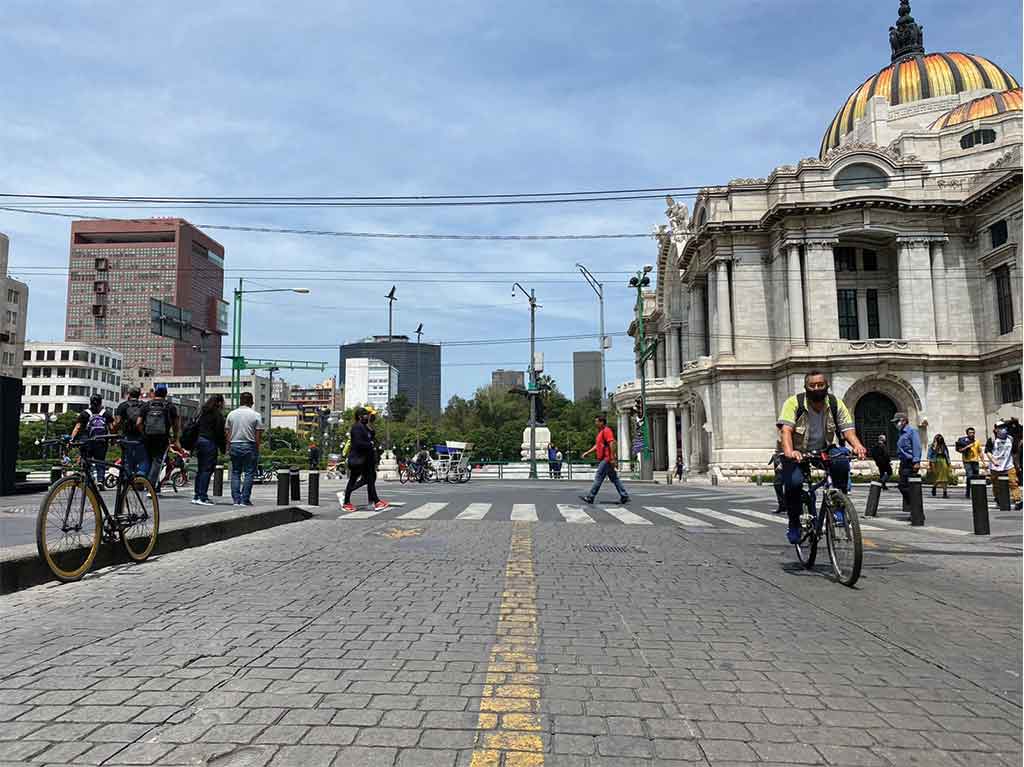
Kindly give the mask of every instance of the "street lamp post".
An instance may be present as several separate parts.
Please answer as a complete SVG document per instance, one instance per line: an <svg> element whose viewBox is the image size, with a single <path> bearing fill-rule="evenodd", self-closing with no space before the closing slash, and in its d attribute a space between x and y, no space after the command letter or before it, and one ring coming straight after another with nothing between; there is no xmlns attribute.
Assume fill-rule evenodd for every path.
<svg viewBox="0 0 1024 767"><path fill-rule="evenodd" d="M387 394L384 413L385 417L385 445L387 450L391 450L390 435L390 407L392 398L391 373L393 357L392 345L393 321L393 304L397 299L395 295L396 287L393 285L386 297L388 304L388 347Z"/></svg>
<svg viewBox="0 0 1024 767"><path fill-rule="evenodd" d="M206 398L206 354L205 339L212 333L206 329L193 327L200 334L200 339L199 344L190 347L199 353L200 357L200 406L204 405Z"/></svg>
<svg viewBox="0 0 1024 767"><path fill-rule="evenodd" d="M648 275L654 268L650 265L645 265L629 282L629 286L636 289L637 293L635 308L635 314L637 326L637 352L640 370L641 393L640 398L640 413L643 444L641 466L641 480L653 480L653 458L650 440L650 433L646 407L646 362L653 357L656 352L657 342L655 341L648 347L645 334L643 318L643 290L651 284Z"/></svg>
<svg viewBox="0 0 1024 767"><path fill-rule="evenodd" d="M421 448L420 429L422 397L421 364L420 365L421 351L421 338L424 324L420 323L415 331L417 339L417 377L416 430L416 436L417 454Z"/></svg>
<svg viewBox="0 0 1024 767"><path fill-rule="evenodd" d="M607 409L608 405L606 382L606 373L605 356L606 340L604 324L604 313L603 286L584 265L577 263L575 265L599 298L599 322L601 369L600 389L601 395L601 409Z"/></svg>
<svg viewBox="0 0 1024 767"><path fill-rule="evenodd" d="M536 309L540 307L537 303L534 290L527 291L520 283L516 282L513 286L512 294L514 297L517 287L529 301L530 309L530 346L529 375L529 387L528 391L530 407L529 416L530 442L530 462L529 479L538 479L536 463L536 398L539 394L537 382L535 359L535 319Z"/></svg>
<svg viewBox="0 0 1024 767"><path fill-rule="evenodd" d="M232 370L231 393L232 407L238 407L241 387L240 382L243 359L241 336L242 314L242 295L254 293L267 293L288 292L300 294L309 294L310 290L306 288L283 288L248 290L243 290L243 278L239 278L238 287L234 290L233 303L232 352Z"/></svg>

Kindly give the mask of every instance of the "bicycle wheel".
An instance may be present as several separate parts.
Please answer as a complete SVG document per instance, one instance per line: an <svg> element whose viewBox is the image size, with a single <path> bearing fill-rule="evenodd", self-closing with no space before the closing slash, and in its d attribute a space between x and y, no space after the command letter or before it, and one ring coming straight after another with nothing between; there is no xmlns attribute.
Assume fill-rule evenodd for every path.
<svg viewBox="0 0 1024 767"><path fill-rule="evenodd" d="M832 490L829 495L826 513L826 537L828 550L836 581L850 588L855 584L861 572L863 557L863 544L857 510L853 503L847 495L837 490Z"/></svg>
<svg viewBox="0 0 1024 767"><path fill-rule="evenodd" d="M812 521L803 527L801 539L795 546L797 557L805 569L812 569L815 563L819 536L814 527L814 516L810 498L805 494L802 499L804 508L802 519L807 521L808 517Z"/></svg>
<svg viewBox="0 0 1024 767"><path fill-rule="evenodd" d="M471 478L472 468L467 466L463 471L460 472L458 479L459 483L465 483L469 482Z"/></svg>
<svg viewBox="0 0 1024 767"><path fill-rule="evenodd" d="M172 473L171 478L170 478L173 489L177 492L188 483L188 477L185 471L176 468Z"/></svg>
<svg viewBox="0 0 1024 767"><path fill-rule="evenodd" d="M153 550L157 540L159 524L159 506L158 497L152 485L147 478L140 476L133 476L130 484L124 490L123 504L118 519L121 539L129 556L136 561L142 561L149 557Z"/></svg>
<svg viewBox="0 0 1024 767"><path fill-rule="evenodd" d="M87 486L83 476L72 474L58 481L51 487L41 503L36 525L36 541L39 555L57 579L66 582L79 580L89 570L98 552L102 536L102 519L99 502L93 490Z"/></svg>
<svg viewBox="0 0 1024 767"><path fill-rule="evenodd" d="M113 489L117 486L119 474L119 470L109 470L105 476L103 485L107 489Z"/></svg>
<svg viewBox="0 0 1024 767"><path fill-rule="evenodd" d="M410 481L411 478L409 469L404 465L400 465L398 471L398 477L401 484L405 484Z"/></svg>

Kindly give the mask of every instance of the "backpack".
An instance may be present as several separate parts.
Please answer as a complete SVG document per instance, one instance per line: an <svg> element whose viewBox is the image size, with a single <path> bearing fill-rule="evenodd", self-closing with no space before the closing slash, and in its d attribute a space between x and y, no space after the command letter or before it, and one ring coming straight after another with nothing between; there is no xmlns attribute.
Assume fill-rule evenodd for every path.
<svg viewBox="0 0 1024 767"><path fill-rule="evenodd" d="M167 403L160 398L149 401L143 424L143 432L148 437L163 437L167 436L169 431L167 409Z"/></svg>
<svg viewBox="0 0 1024 767"><path fill-rule="evenodd" d="M139 430L137 425L137 421L142 411L142 401L137 400L126 400L125 415L125 424L122 430L124 434L138 434Z"/></svg>
<svg viewBox="0 0 1024 767"><path fill-rule="evenodd" d="M835 395L828 393L828 404L836 431L835 435L837 443L840 447L845 445L846 441L839 430L838 405L838 401ZM808 411L805 404L806 393L799 393L797 396L797 407L794 421L799 421L800 417Z"/></svg>
<svg viewBox="0 0 1024 767"><path fill-rule="evenodd" d="M199 438L199 414L189 420L182 432L179 440L182 447L186 450L190 451L194 450Z"/></svg>
<svg viewBox="0 0 1024 767"><path fill-rule="evenodd" d="M87 434L90 438L104 435L108 433L107 420L107 411L104 409L97 413L91 413L86 426Z"/></svg>

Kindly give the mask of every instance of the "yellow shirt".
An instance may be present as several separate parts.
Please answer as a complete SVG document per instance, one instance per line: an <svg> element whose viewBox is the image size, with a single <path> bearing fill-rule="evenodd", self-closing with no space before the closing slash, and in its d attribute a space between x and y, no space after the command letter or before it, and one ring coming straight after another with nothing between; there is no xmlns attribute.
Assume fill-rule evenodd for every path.
<svg viewBox="0 0 1024 767"><path fill-rule="evenodd" d="M981 462L983 453L983 449L981 443L976 439L972 444L967 447L961 454L964 462Z"/></svg>

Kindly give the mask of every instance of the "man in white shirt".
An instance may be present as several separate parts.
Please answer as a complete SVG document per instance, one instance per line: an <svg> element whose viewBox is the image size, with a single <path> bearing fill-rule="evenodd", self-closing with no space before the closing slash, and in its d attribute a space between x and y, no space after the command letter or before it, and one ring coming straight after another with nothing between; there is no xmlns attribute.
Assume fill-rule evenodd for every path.
<svg viewBox="0 0 1024 767"><path fill-rule="evenodd" d="M1016 470L1013 461L1013 441L1004 422L1000 421L995 425L991 451L987 455L990 471L994 483L996 477L1006 475L1009 479L1011 498L1014 504L1014 509L1021 510L1024 506Z"/></svg>
<svg viewBox="0 0 1024 767"><path fill-rule="evenodd" d="M251 493L256 468L258 464L261 434L264 427L261 416L253 407L254 399L251 392L243 392L240 396L240 406L229 413L226 420L226 435L231 461L231 471L230 478L232 498L235 506L252 506Z"/></svg>

